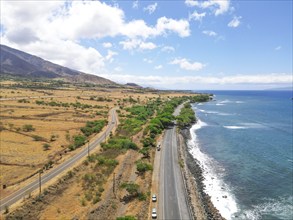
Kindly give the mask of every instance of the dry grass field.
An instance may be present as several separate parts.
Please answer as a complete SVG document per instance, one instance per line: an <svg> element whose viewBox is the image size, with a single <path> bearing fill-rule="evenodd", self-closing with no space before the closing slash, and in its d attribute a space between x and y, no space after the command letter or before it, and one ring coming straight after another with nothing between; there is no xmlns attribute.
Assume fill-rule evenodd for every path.
<svg viewBox="0 0 293 220"><path fill-rule="evenodd" d="M149 90L142 90L135 88L102 88L96 87L90 88L69 86L60 88L49 89L45 88L27 88L23 86L13 86L14 82L1 82L0 115L0 144L1 148L0 167L0 184L8 186L4 190L0 188L1 195L7 195L24 184L37 172L49 163L59 163L74 154L75 151L70 152L68 147L72 144L75 135L81 134L81 128L85 126L88 121L107 119L109 110L116 106L120 106L119 113L119 120L123 120L129 113L124 109L135 104L144 105L158 98L166 101L173 97L179 97L187 94L176 92L160 92ZM83 185L83 179L85 174L93 172L93 167L82 164L77 167L73 180L54 186L61 191L53 191L49 195L48 203L46 199L31 212L36 214L40 219L71 219L75 216L79 218L94 218L112 219L116 216L129 215L139 216L143 219L147 218L149 199L137 200L126 203L121 203L121 199L126 195L126 191L119 189L116 196L113 195L113 175L106 176L103 185L103 192L101 196L101 201L96 204L87 202ZM120 183L131 181L139 185L141 190L149 197L151 186L151 171L141 176L137 175L135 162L141 158L141 154L136 151L131 150L118 155L116 159L118 163L114 171L118 180L118 189ZM142 131L133 136L129 137L138 147L142 148L141 140L143 136ZM151 149L148 163L153 163L155 149ZM89 141L95 134L88 136Z"/></svg>

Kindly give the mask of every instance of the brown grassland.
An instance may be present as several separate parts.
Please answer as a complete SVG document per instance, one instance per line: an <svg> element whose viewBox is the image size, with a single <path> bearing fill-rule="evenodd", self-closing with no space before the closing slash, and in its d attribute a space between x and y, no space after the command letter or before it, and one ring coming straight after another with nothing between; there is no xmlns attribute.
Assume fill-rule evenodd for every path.
<svg viewBox="0 0 293 220"><path fill-rule="evenodd" d="M70 151L68 147L73 144L74 135L82 134L80 129L89 121L108 119L108 111L115 106L120 106L119 114L119 120L124 120L127 113L124 109L135 104L145 105L151 100L159 98L167 100L173 97L179 97L187 94L178 92L166 92L127 87L108 88L102 87L89 87L68 85L52 88L45 83L41 86L33 87L27 86L27 82L19 82L7 81L1 81L0 112L0 145L1 149L0 156L0 171L1 199L37 177L37 172L49 163L55 166L75 154L78 150ZM114 219L118 216L132 215L140 219L147 219L150 202L152 179L152 172L137 174L135 162L143 157L137 150L102 151L99 147L94 153L118 161L117 165L109 168L98 166L88 160L83 161L70 171L60 176L58 180L52 181L46 187L42 200L37 202L32 198L27 199L21 203L23 208L12 209L16 217L32 217L40 219ZM125 200L127 193L125 189L121 189L120 184L124 182L132 182L138 184L146 198ZM92 186L85 186L84 177L88 174L97 176L101 174L102 181L95 189L99 195L92 195L92 192L88 192ZM129 137L138 147L142 149L143 130ZM155 148L150 150L150 157L145 160L149 163L153 164ZM92 134L87 139L92 140L97 134ZM28 197L32 197L30 191ZM2 189L4 184L6 188Z"/></svg>

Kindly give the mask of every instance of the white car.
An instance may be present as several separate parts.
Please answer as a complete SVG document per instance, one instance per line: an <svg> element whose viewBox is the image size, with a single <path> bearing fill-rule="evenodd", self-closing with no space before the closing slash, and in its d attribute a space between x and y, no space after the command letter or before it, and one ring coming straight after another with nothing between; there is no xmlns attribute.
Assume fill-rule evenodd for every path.
<svg viewBox="0 0 293 220"><path fill-rule="evenodd" d="M155 194L153 194L152 198L152 202L156 202L157 200L157 198Z"/></svg>
<svg viewBox="0 0 293 220"><path fill-rule="evenodd" d="M157 217L157 215L156 208L153 208L152 211L152 219L156 219Z"/></svg>

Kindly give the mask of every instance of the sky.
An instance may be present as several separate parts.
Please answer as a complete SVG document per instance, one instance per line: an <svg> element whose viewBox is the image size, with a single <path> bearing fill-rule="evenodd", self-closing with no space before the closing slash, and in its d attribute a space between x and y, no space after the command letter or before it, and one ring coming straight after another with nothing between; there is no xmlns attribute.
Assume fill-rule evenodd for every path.
<svg viewBox="0 0 293 220"><path fill-rule="evenodd" d="M127 1L123 0L107 1L68 1L54 0L47 1L41 0L25 1L1 0L1 22L0 31L2 44L33 54L55 63L88 73L104 77L119 83L133 82L141 85L164 89L185 89L198 90L233 89L265 89L292 86L293 81L292 52L292 0L261 1L245 0L241 1L221 0L175 0L163 1L135 0Z"/></svg>

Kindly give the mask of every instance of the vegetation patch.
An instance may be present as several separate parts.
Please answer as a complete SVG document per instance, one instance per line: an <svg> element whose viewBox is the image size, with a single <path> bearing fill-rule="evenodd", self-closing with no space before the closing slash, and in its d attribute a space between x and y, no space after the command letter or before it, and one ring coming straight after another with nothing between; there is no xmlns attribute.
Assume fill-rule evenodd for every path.
<svg viewBox="0 0 293 220"><path fill-rule="evenodd" d="M102 143L101 146L104 150L111 149L130 149L137 150L138 148L138 146L129 139L125 137L119 136L117 136L112 138L107 142L109 143Z"/></svg>

